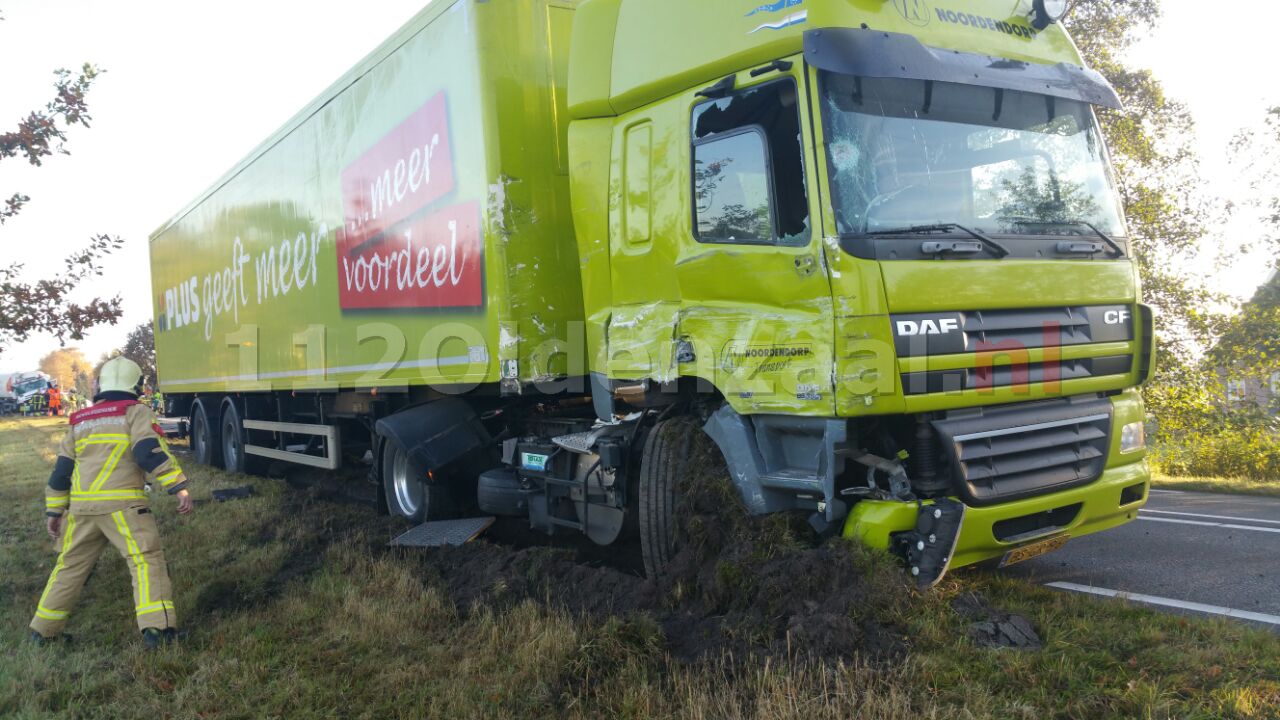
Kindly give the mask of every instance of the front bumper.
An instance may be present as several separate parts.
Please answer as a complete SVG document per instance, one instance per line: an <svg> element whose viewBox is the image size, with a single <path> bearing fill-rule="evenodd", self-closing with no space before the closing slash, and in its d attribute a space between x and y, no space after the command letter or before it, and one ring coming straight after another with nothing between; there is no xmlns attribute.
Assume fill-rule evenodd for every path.
<svg viewBox="0 0 1280 720"><path fill-rule="evenodd" d="M1074 538L1112 528L1136 519L1139 510L1147 501L1150 483L1150 472L1146 460L1105 470L1100 479L1087 486L1033 498L980 508L968 507L949 567L953 569L1001 557L1015 548L1064 534ZM891 549L893 534L911 531L916 525L918 511L915 504L879 501L862 501L854 507L845 522L844 535L880 549ZM1034 528L1036 516L1060 518L1077 504L1080 509L1070 512L1071 520L1059 523L1056 519L1050 525L1010 536L1005 529L1022 521Z"/></svg>

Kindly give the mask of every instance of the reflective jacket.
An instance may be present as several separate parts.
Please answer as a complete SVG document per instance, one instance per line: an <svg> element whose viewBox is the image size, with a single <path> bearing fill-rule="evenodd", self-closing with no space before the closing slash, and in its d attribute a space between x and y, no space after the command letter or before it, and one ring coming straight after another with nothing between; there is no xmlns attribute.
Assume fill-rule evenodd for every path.
<svg viewBox="0 0 1280 720"><path fill-rule="evenodd" d="M151 410L134 399L104 401L70 415L70 428L60 447L55 467L46 490L47 515L58 517L69 511L77 515L96 515L109 514L148 503L143 484L150 483L174 494L187 487L187 479L168 448Z"/></svg>

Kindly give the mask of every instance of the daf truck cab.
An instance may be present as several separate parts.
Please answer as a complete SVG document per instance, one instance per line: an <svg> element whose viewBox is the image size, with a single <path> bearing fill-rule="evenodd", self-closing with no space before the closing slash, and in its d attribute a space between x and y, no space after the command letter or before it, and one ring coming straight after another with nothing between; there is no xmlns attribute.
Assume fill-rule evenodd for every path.
<svg viewBox="0 0 1280 720"><path fill-rule="evenodd" d="M947 568L993 559L1014 562L1132 519L1147 497L1142 401L1135 389L1152 371L1152 314L1139 303L1139 284L1097 111L1118 111L1121 102L1105 78L1084 66L1068 35L1040 2L916 0L833 0L679 3L589 0L578 11L570 73L569 102L574 201L594 377L603 391L696 377L719 390L724 401L705 422L752 512L807 509L820 533L840 532L901 553L924 583L935 582Z"/></svg>

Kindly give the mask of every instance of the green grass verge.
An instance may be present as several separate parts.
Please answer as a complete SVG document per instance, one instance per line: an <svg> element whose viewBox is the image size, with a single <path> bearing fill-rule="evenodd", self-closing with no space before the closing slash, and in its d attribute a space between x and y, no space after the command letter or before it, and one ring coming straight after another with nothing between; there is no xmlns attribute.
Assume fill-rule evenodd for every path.
<svg viewBox="0 0 1280 720"><path fill-rule="evenodd" d="M153 718L453 717L926 718L1276 718L1280 707L1280 641L1275 634L1227 621L1167 616L1134 606L1055 592L991 573L961 572L926 596L904 592L885 618L909 637L909 655L893 665L811 662L734 663L725 658L684 666L664 655L660 632L643 617L581 619L541 603L525 602L506 608L455 608L427 568L381 549L400 525L365 508L331 501L272 481L191 468L199 510L189 519L178 518L168 497L155 501L188 642L154 654L142 653L132 619L129 584L123 560L108 552L96 570L68 629L78 638L71 647L37 648L25 644L26 626L54 558L42 521L42 488L63 423L55 420L0 421L0 628L0 717ZM951 601L965 592L980 592L993 604L1031 619L1046 642L1038 652L982 649L966 638L967 622L951 609ZM210 489L253 482L259 493L251 499L220 504L208 503Z"/></svg>
<svg viewBox="0 0 1280 720"><path fill-rule="evenodd" d="M1171 476L1160 473L1153 473L1152 487L1159 489L1275 497L1280 497L1280 480L1260 480L1244 478L1202 477L1183 477Z"/></svg>

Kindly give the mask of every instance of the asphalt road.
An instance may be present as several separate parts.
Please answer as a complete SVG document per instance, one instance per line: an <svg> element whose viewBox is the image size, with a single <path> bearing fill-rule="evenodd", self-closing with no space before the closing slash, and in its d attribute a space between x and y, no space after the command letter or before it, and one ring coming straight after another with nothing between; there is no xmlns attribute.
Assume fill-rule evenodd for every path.
<svg viewBox="0 0 1280 720"><path fill-rule="evenodd" d="M1066 591L1105 595L1126 594L1132 600L1176 612L1188 612L1235 617L1280 630L1280 498L1152 490L1149 502L1135 521L1118 528L1069 541L1062 550L1007 568L1004 572Z"/></svg>

